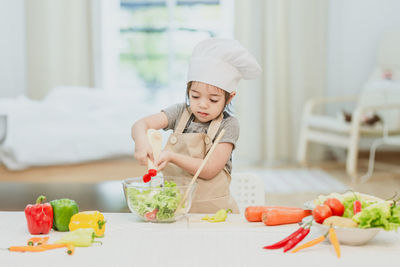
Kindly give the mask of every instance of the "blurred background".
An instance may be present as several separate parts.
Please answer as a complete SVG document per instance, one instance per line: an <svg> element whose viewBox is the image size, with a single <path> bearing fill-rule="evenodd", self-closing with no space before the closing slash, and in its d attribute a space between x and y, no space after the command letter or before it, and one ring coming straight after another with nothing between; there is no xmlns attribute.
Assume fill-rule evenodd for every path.
<svg viewBox="0 0 400 267"><path fill-rule="evenodd" d="M263 69L261 77L252 81L241 81L234 103L234 112L240 121L241 131L239 142L233 154L234 171L257 174L263 182L267 203L299 205L308 198L324 193L354 189L384 197L392 194L395 188L399 189L400 140L396 139L400 128L400 74L399 38L400 20L400 2L395 0L254 0L248 1L217 0L0 0L0 172L1 210L18 210L43 191L53 198L68 196L81 199L83 207L115 211L125 210L115 202L124 202L120 180L144 174L145 169L133 160L134 144L130 136L130 128L136 120L185 99L187 63L193 48L199 41L209 37L236 38L255 56ZM381 145L376 158L369 160L371 148ZM375 163L375 169L366 175L370 162ZM336 101L345 96L353 96L352 101ZM388 105L392 108L389 113L379 109ZM321 129L318 134L310 129ZM170 133L164 133L164 142Z"/></svg>

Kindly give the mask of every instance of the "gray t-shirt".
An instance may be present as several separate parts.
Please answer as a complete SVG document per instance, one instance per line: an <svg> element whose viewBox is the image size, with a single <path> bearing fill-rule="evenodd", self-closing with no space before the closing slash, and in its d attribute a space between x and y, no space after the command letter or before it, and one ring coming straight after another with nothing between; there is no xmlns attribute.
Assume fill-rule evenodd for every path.
<svg viewBox="0 0 400 267"><path fill-rule="evenodd" d="M218 136L219 132L223 129L225 129L225 135L221 138L220 143L225 142L233 144L233 150L235 147L237 141L239 137L240 129L238 121L235 117L231 116L226 112L223 113L223 119L214 139ZM186 103L178 103L180 104L175 104L166 108L160 111L165 113L168 119L168 126L163 130L169 130L171 129L175 131L175 127L176 128L185 108L187 108ZM192 119L184 132L185 133L206 133L211 122L204 123L198 122L194 122ZM227 170L231 173L232 167L232 154L226 165Z"/></svg>

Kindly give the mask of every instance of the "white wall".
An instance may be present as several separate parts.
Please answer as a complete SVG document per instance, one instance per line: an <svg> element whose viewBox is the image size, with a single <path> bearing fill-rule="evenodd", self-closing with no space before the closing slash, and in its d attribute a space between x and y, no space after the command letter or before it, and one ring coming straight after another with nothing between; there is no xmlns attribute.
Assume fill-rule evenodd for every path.
<svg viewBox="0 0 400 267"><path fill-rule="evenodd" d="M25 21L24 16L25 12L24 7L24 0L0 0L0 97L8 97L17 95L25 92L25 87L26 83L25 79Z"/></svg>
<svg viewBox="0 0 400 267"><path fill-rule="evenodd" d="M400 0L334 0L330 2L329 10L328 49L328 64L327 95L332 96L354 94L358 93L371 72L376 60L376 52L381 35L386 29L400 28Z"/></svg>
<svg viewBox="0 0 400 267"><path fill-rule="evenodd" d="M327 95L337 95L357 93L369 74L374 64L377 45L382 32L386 29L400 27L400 1L396 0L330 0L328 39L329 39L327 91ZM16 95L25 92L26 85L25 56L25 23L24 0L0 0L0 97Z"/></svg>

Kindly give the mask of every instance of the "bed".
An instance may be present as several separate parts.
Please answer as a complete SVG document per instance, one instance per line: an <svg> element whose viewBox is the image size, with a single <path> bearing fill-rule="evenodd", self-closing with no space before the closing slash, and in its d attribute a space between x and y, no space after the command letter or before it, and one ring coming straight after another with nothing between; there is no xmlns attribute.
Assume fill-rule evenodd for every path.
<svg viewBox="0 0 400 267"><path fill-rule="evenodd" d="M125 158L132 158L134 151L134 143L131 138L131 126L137 119L160 110L160 105L149 105L148 96L134 92L121 90L105 90L83 87L57 87L41 101L32 100L22 95L15 98L0 98L0 162L9 170L22 170L36 166L50 166L70 164L78 164L108 159Z"/></svg>

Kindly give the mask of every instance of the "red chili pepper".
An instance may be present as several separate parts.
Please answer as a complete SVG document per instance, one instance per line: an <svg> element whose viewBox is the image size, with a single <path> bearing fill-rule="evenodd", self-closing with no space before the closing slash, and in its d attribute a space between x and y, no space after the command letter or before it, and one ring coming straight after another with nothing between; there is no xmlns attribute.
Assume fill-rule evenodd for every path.
<svg viewBox="0 0 400 267"><path fill-rule="evenodd" d="M149 169L148 172L148 174L152 177L156 176L157 174L157 170L155 169Z"/></svg>
<svg viewBox="0 0 400 267"><path fill-rule="evenodd" d="M355 200L353 203L353 211L354 215L358 213L362 210L362 206L360 201L359 200Z"/></svg>
<svg viewBox="0 0 400 267"><path fill-rule="evenodd" d="M302 228L301 226L299 229L288 236L282 240L278 242L268 246L262 247L265 249L277 249L281 248L286 245L287 242L291 239L298 235L298 234L304 230L303 226Z"/></svg>
<svg viewBox="0 0 400 267"><path fill-rule="evenodd" d="M29 232L34 235L39 234L48 234L51 229L53 225L53 211L52 207L50 203L43 203L46 199L46 197L42 195L38 197L35 205L28 204L25 209L25 214L27 222Z"/></svg>
<svg viewBox="0 0 400 267"><path fill-rule="evenodd" d="M284 252L286 252L291 249L300 242L307 236L310 231L310 228L304 228L303 230L294 237L288 241L284 247L283 253Z"/></svg>
<svg viewBox="0 0 400 267"><path fill-rule="evenodd" d="M144 176L143 174L143 181L144 183L148 183L151 179L151 177L147 172Z"/></svg>

